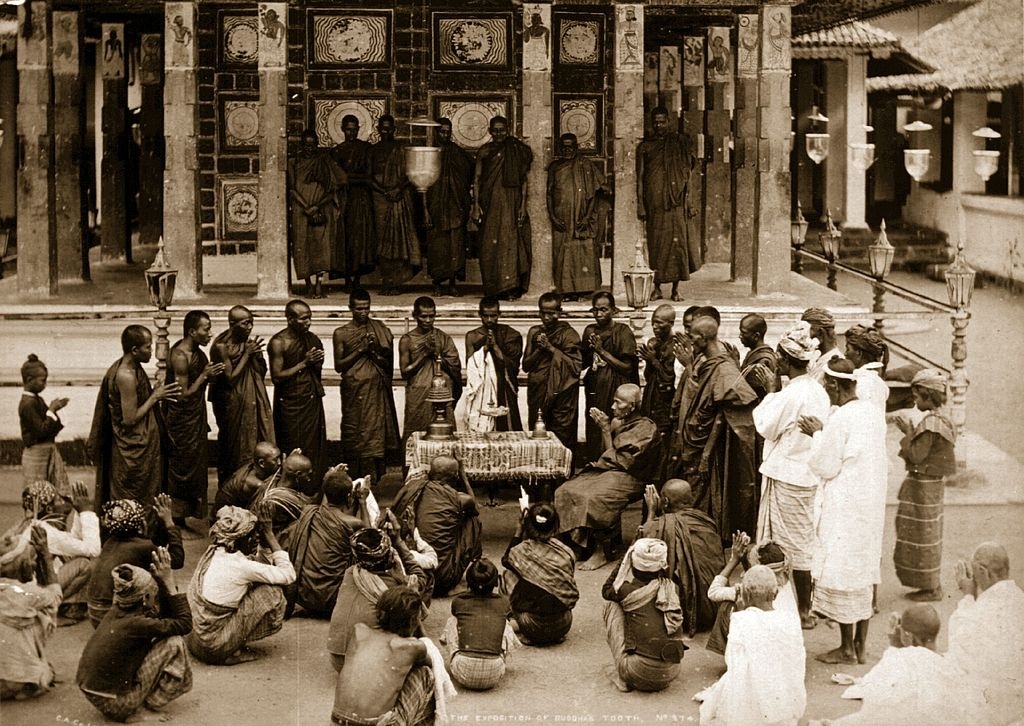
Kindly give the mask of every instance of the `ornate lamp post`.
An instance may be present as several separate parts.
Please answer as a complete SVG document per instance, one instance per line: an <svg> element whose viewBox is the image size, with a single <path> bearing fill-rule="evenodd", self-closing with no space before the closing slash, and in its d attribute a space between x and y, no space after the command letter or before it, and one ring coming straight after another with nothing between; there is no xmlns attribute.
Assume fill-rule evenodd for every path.
<svg viewBox="0 0 1024 726"><path fill-rule="evenodd" d="M958 436L962 433L966 420L966 393L969 385L966 370L967 349L966 332L970 317L970 304L974 287L976 273L967 263L964 256L964 246L962 238L958 245L956 257L945 273L949 304L956 309L951 317L953 336L951 352L952 360L952 369L950 385L952 394L951 413L952 422L956 429Z"/></svg>
<svg viewBox="0 0 1024 726"><path fill-rule="evenodd" d="M826 219L826 231L817 234L824 255L828 261L828 267L827 288L837 292L837 269L834 264L838 259L839 255L842 233L834 224L830 210L827 210Z"/></svg>
<svg viewBox="0 0 1024 726"><path fill-rule="evenodd" d="M144 271L151 303L159 310L154 317L154 323L157 330L156 350L157 366L156 380L160 381L164 380L169 344L168 330L171 317L166 311L173 301L177 272L169 263L165 254L162 235L159 239L157 253L151 266Z"/></svg>
<svg viewBox="0 0 1024 726"><path fill-rule="evenodd" d="M793 261L793 270L802 275L803 269L802 255L799 254L804 245L809 224L803 214L801 205L798 200L797 203L794 217L791 221L791 245L796 252Z"/></svg>
<svg viewBox="0 0 1024 726"><path fill-rule="evenodd" d="M869 263L872 276L878 281L873 286L874 296L873 311L876 315L874 326L879 333L883 331L884 321L880 316L885 311L884 302L885 287L880 284L890 272L895 253L895 249L888 240L886 232L886 222L882 218L880 233L875 243L868 248Z"/></svg>
<svg viewBox="0 0 1024 726"><path fill-rule="evenodd" d="M638 341L642 341L645 322L644 309L652 296L654 281L654 272L648 265L644 254L645 238L639 237L635 245L635 257L631 266L622 272L627 303L633 310L630 316L630 324Z"/></svg>
<svg viewBox="0 0 1024 726"><path fill-rule="evenodd" d="M441 168L441 149L436 146L406 146L405 151L405 160L407 176L421 196L423 204L423 227L427 229L433 227L426 196L427 190L439 179ZM410 127L423 127L431 130L440 125L429 119L413 119L409 123Z"/></svg>

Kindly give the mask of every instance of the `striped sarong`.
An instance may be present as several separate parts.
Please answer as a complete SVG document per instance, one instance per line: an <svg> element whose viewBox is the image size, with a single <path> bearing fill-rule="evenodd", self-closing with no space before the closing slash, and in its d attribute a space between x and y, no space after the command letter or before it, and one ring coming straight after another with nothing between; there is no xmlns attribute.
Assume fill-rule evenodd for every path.
<svg viewBox="0 0 1024 726"><path fill-rule="evenodd" d="M123 722L138 711L143 705L152 710L158 710L192 689L192 672L187 650L182 636L172 636L158 641L148 653L136 675L134 686L127 693L116 695L102 695L82 689L85 697L102 713L109 719Z"/></svg>
<svg viewBox="0 0 1024 726"><path fill-rule="evenodd" d="M924 590L938 589L941 585L941 559L942 553L944 482L941 478L928 478L909 476L904 479L898 495L899 504L896 516L896 543L894 553L894 563L899 580L904 586Z"/></svg>
<svg viewBox="0 0 1024 726"><path fill-rule="evenodd" d="M64 462L54 442L35 444L22 450L22 461L23 479L26 487L36 481L45 480L50 482L62 496L71 497L70 485Z"/></svg>
<svg viewBox="0 0 1024 726"><path fill-rule="evenodd" d="M863 620L869 620L873 614L873 587L869 585L863 588L851 590L841 590L824 587L816 584L814 590L812 602L812 611L841 624L853 624Z"/></svg>
<svg viewBox="0 0 1024 726"><path fill-rule="evenodd" d="M765 476L757 525L757 542L762 544L769 541L777 543L788 557L793 570L807 571L811 570L814 550L817 542L815 532L815 503L817 487L800 487Z"/></svg>
<svg viewBox="0 0 1024 726"><path fill-rule="evenodd" d="M345 714L338 710L332 710L331 722L332 726L367 726L372 723L381 726L430 726L434 723L435 707L434 675L430 666L414 666L407 676L393 708L385 714L375 718L367 719Z"/></svg>

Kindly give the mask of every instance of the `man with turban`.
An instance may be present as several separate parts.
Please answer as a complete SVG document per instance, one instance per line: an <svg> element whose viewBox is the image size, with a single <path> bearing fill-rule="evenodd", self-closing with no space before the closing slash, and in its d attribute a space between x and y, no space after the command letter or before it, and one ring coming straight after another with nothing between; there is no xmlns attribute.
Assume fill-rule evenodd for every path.
<svg viewBox="0 0 1024 726"><path fill-rule="evenodd" d="M107 537L94 564L87 590L89 615L92 626L97 628L111 606L113 598L113 583L109 574L116 565L129 564L144 568L149 566L154 547L166 547L170 555L172 569L182 569L184 562L184 553L180 529L173 523L171 498L165 493L161 493L154 499L154 508L159 524L147 538L147 513L144 507L133 499L114 500L105 504L101 521Z"/></svg>
<svg viewBox="0 0 1024 726"><path fill-rule="evenodd" d="M835 332L835 319L831 312L823 308L817 307L806 308L801 317L801 320L808 323L810 327L809 336L818 340L819 357L808 366L808 374L822 384L824 383L825 370L829 361L835 358L842 358L843 354L838 347Z"/></svg>
<svg viewBox="0 0 1024 726"><path fill-rule="evenodd" d="M637 690L647 692L664 691L678 675L684 652L687 648L682 641L683 617L676 587L668 575L668 547L661 539L639 538L627 551L617 569L609 576L602 589L602 595L607 602L604 609L604 618L607 640L615 662L612 682L621 691Z"/></svg>
<svg viewBox="0 0 1024 726"><path fill-rule="evenodd" d="M256 659L259 655L246 648L246 644L276 634L283 625L286 602L283 587L295 581L296 575L288 554L279 544L269 521L257 521L256 515L245 509L230 506L219 509L216 521L210 529L211 544L199 561L189 586L188 595L194 614L194 628L187 638L188 649L203 662L215 665L231 665ZM268 564L255 559L262 540L271 553L272 563Z"/></svg>
<svg viewBox="0 0 1024 726"><path fill-rule="evenodd" d="M408 548L399 536L393 539L382 530L374 528L364 528L353 534L350 541L356 562L345 571L331 618L327 647L335 670L340 672L345 662L345 657L354 626L358 623L372 626L377 623L376 609L380 596L391 587L402 585L418 592L420 569L411 558Z"/></svg>
<svg viewBox="0 0 1024 726"><path fill-rule="evenodd" d="M757 377L768 393L753 412L754 425L764 441L760 472L763 476L756 537L758 542L773 541L780 545L792 563L794 584L803 627L810 628L815 624L811 612L811 565L816 546L815 527L815 504L821 480L810 469L808 463L811 451L811 440L802 433L797 423L802 416L812 416L823 421L829 416L830 400L823 386L808 373L808 369L820 356L817 340L810 335L810 324L801 320L784 334L778 344L778 371L789 378L789 385L777 391L776 376L764 372Z"/></svg>
<svg viewBox="0 0 1024 726"><path fill-rule="evenodd" d="M58 607L61 601L61 590L47 547L47 535L40 526L30 526L16 533L6 535L0 542L0 644L0 700L29 698L43 694L54 684L54 672L46 654L46 646L55 629Z"/></svg>
<svg viewBox="0 0 1024 726"><path fill-rule="evenodd" d="M193 627L187 596L178 592L172 572L170 555L166 548L159 547L153 551L150 572L130 564L117 565L111 572L113 583L113 606L87 643L80 659L76 680L86 699L112 721L126 721L141 708L158 710L192 689L192 670L183 638Z"/></svg>
<svg viewBox="0 0 1024 726"><path fill-rule="evenodd" d="M889 359L889 351L887 343L877 330L860 325L855 325L844 333L845 343L845 357L856 365L856 373L859 377L856 389L858 399L868 401L876 405L884 415L886 409L886 404L889 394L889 389L883 378Z"/></svg>

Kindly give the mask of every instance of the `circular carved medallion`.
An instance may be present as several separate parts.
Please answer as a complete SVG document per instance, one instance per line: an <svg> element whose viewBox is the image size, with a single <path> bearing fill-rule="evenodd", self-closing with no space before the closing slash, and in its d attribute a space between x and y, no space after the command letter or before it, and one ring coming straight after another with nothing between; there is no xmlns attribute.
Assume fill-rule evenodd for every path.
<svg viewBox="0 0 1024 726"><path fill-rule="evenodd" d="M597 29L593 23L568 23L561 34L561 61L571 63L589 64L597 62L598 57L598 47Z"/></svg>
<svg viewBox="0 0 1024 726"><path fill-rule="evenodd" d="M256 223L258 214L258 196L248 188L240 188L228 191L225 208L228 228L243 231L254 227Z"/></svg>
<svg viewBox="0 0 1024 726"><path fill-rule="evenodd" d="M490 29L483 24L472 21L466 21L459 24L451 35L451 51L461 61L467 63L480 63L486 61L491 52L495 39Z"/></svg>
<svg viewBox="0 0 1024 726"><path fill-rule="evenodd" d="M258 136L259 128L259 116L256 109L247 105L232 105L226 111L225 123L228 136L233 139L236 144L244 145L245 143L254 139Z"/></svg>
<svg viewBox="0 0 1024 726"><path fill-rule="evenodd" d="M239 18L225 29L224 40L224 50L225 60L230 63L244 64L256 62L258 55L258 36L255 19Z"/></svg>

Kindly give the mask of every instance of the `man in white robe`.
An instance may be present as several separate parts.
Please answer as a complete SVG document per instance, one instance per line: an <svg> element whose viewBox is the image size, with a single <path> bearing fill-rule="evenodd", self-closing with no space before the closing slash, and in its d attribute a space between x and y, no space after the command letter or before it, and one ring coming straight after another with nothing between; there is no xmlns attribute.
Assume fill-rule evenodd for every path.
<svg viewBox="0 0 1024 726"><path fill-rule="evenodd" d="M874 404L859 400L855 393L857 380L852 362L839 358L828 363L825 387L835 408L825 423L811 417L802 417L798 423L804 432L813 436L809 467L822 481L821 511L817 529L818 546L811 565L814 581L813 610L840 624L841 647L815 657L825 663L864 663L868 625L873 612L873 585L879 582L887 480L886 431L885 420Z"/></svg>
<svg viewBox="0 0 1024 726"><path fill-rule="evenodd" d="M460 424L459 428L473 432L489 432L495 429L495 415L501 411L497 406L498 378L492 355L486 347L481 347L468 357L466 366L467 380L460 403L456 411L456 417Z"/></svg>
<svg viewBox="0 0 1024 726"><path fill-rule="evenodd" d="M783 335L779 343L778 372L789 377L790 384L776 392L776 377L771 372L758 370L755 374L759 383L769 392L752 413L755 427L764 440L762 462L759 470L763 477L756 538L760 542L774 541L783 549L790 561L802 625L806 629L814 628L814 620L811 614L811 564L816 545L815 530L815 502L820 480L808 467L812 441L800 429L797 422L801 416L812 416L820 420L827 419L830 409L829 397L823 386L807 374L808 366L819 358L818 341L810 335L810 324L802 320Z"/></svg>

